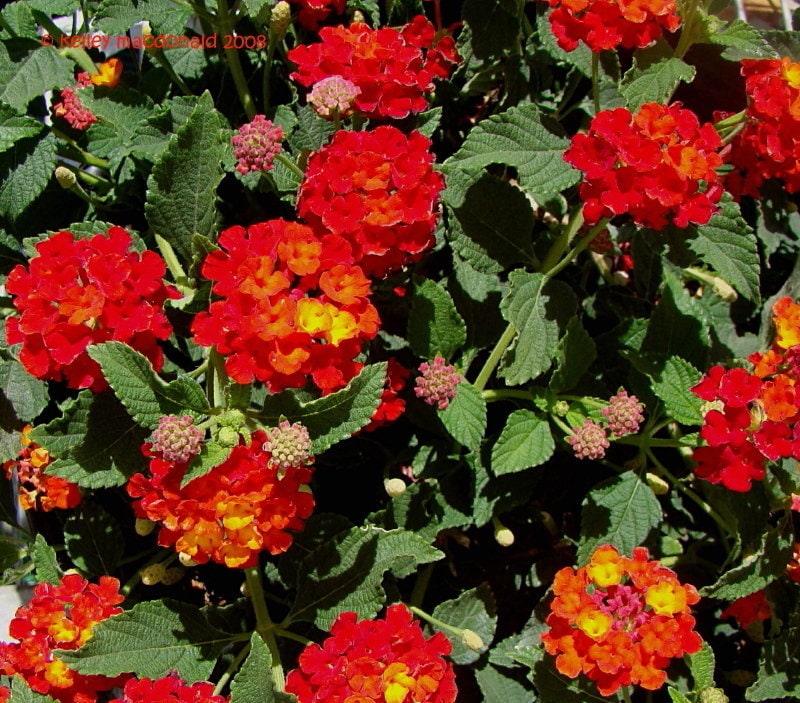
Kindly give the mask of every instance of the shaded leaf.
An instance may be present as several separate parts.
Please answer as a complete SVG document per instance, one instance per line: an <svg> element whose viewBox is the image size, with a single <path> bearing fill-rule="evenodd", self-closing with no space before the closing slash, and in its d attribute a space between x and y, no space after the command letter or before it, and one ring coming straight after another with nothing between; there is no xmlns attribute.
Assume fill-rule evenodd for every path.
<svg viewBox="0 0 800 703"><path fill-rule="evenodd" d="M45 189L53 176L56 165L56 139L52 134L48 134L38 142L26 140L17 143L17 148L7 151L0 159L0 213L13 220L19 217L36 199Z"/></svg>
<svg viewBox="0 0 800 703"><path fill-rule="evenodd" d="M5 82L0 81L0 102L7 104L23 113L31 100L51 89L58 89L74 84L73 63L59 54L58 50L53 47L41 47L34 50L21 61L13 64L12 70L6 78Z"/></svg>
<svg viewBox="0 0 800 703"><path fill-rule="evenodd" d="M414 354L426 359L433 359L438 354L448 359L466 342L466 325L457 310L449 293L439 284L429 279L414 276L413 294L408 322L408 342Z"/></svg>
<svg viewBox="0 0 800 703"><path fill-rule="evenodd" d="M484 646L478 651L468 648L462 641L446 630L441 630L452 642L452 651L449 657L455 664L469 664L478 660L483 652L488 650L493 640L497 623L496 605L493 593L486 582L477 587L463 592L455 599L444 601L435 607L432 616L454 627L470 630L479 636Z"/></svg>
<svg viewBox="0 0 800 703"><path fill-rule="evenodd" d="M71 560L80 571L90 576L98 576L113 573L122 557L125 548L124 537L119 522L96 501L84 499L66 521L64 527L64 538L66 548Z"/></svg>
<svg viewBox="0 0 800 703"><path fill-rule="evenodd" d="M480 391L466 381L462 381L458 386L456 395L445 409L438 411L439 416L447 430L454 439L469 449L474 451L478 449L485 433L487 420L487 413L486 404Z"/></svg>
<svg viewBox="0 0 800 703"><path fill-rule="evenodd" d="M518 472L528 468L541 465L552 456L555 446L549 423L527 409L520 409L511 413L501 434L492 449L491 466L493 474L498 475Z"/></svg>

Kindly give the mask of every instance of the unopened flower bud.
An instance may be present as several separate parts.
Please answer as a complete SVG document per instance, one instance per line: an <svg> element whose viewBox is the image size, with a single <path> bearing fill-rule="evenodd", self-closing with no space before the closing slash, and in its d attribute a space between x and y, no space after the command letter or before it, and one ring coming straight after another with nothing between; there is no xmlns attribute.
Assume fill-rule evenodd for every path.
<svg viewBox="0 0 800 703"><path fill-rule="evenodd" d="M225 447L232 447L238 445L240 436L238 431L236 429L229 427L219 427L217 434L216 439L219 444Z"/></svg>
<svg viewBox="0 0 800 703"><path fill-rule="evenodd" d="M360 22L362 23L366 21L365 15L359 10L354 10L352 14L352 22Z"/></svg>
<svg viewBox="0 0 800 703"><path fill-rule="evenodd" d="M140 577L143 584L148 586L155 585L161 582L166 572L166 569L163 564L159 563L151 564L143 568L140 573Z"/></svg>
<svg viewBox="0 0 800 703"><path fill-rule="evenodd" d="M494 537L498 544L503 547L510 547L515 542L515 535L511 530L501 523L497 517L493 517Z"/></svg>
<svg viewBox="0 0 800 703"><path fill-rule="evenodd" d="M175 566L167 568L161 579L162 584L169 586L177 583L184 577L184 569L178 566Z"/></svg>
<svg viewBox="0 0 800 703"><path fill-rule="evenodd" d="M640 424L644 419L643 411L644 405L638 401L637 396L629 396L625 389L620 389L609 401L609 405L601 410L601 414L606 419L608 431L615 436L620 437L638 432Z"/></svg>
<svg viewBox="0 0 800 703"><path fill-rule="evenodd" d="M554 415L561 417L566 416L569 411L570 407L568 402L563 400L559 400L554 403L552 407L552 411Z"/></svg>
<svg viewBox="0 0 800 703"><path fill-rule="evenodd" d="M272 9L270 17L270 38L274 41L281 41L286 34L289 25L291 21L291 8L288 2L284 0L279 0Z"/></svg>
<svg viewBox="0 0 800 703"><path fill-rule="evenodd" d="M254 117L252 121L241 126L231 139L231 143L234 148L234 156L237 160L236 170L243 175L252 172L267 172L272 169L274 158L282 150L283 130L263 115L259 114Z"/></svg>
<svg viewBox="0 0 800 703"><path fill-rule="evenodd" d="M73 171L66 167L62 166L58 166L55 170L55 176L58 183L63 189L68 190L72 188L76 183L76 177Z"/></svg>
<svg viewBox="0 0 800 703"><path fill-rule="evenodd" d="M137 518L135 522L135 533L141 536L146 536L152 533L156 526L156 523L147 519Z"/></svg>
<svg viewBox="0 0 800 703"><path fill-rule="evenodd" d="M404 494L406 490L406 484L401 478L392 478L384 481L384 487L387 494L390 498L396 498Z"/></svg>
<svg viewBox="0 0 800 703"><path fill-rule="evenodd" d="M729 699L721 688L711 687L713 688L708 688L700 692L700 703L728 703Z"/></svg>
<svg viewBox="0 0 800 703"><path fill-rule="evenodd" d="M197 562L194 560L187 554L183 552L178 553L178 558L181 564L185 567L189 568L197 565Z"/></svg>
<svg viewBox="0 0 800 703"><path fill-rule="evenodd" d="M473 651L481 651L484 647L483 641L479 635L473 631L468 629L464 629L461 638L462 643L469 649Z"/></svg>
<svg viewBox="0 0 800 703"><path fill-rule="evenodd" d="M354 83L339 75L333 75L323 78L314 84L307 97L308 102L319 116L329 119L348 116L351 112L353 102L361 91Z"/></svg>
<svg viewBox="0 0 800 703"><path fill-rule="evenodd" d="M670 486L664 479L652 473L648 472L646 474L646 480L649 486L655 495L666 495L669 491Z"/></svg>

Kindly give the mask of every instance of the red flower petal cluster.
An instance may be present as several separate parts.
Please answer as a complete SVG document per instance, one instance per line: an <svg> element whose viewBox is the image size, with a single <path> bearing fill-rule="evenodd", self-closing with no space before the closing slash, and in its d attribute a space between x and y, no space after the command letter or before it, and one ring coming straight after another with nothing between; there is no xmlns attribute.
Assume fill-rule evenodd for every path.
<svg viewBox="0 0 800 703"><path fill-rule="evenodd" d="M746 127L733 139L727 160L737 168L725 178L725 187L735 195L758 196L758 191L765 180L774 178L782 180L787 191L793 193L800 191L800 64L785 57L781 59L743 60L741 69L749 102L745 111Z"/></svg>
<svg viewBox="0 0 800 703"><path fill-rule="evenodd" d="M668 106L647 102L634 114L624 108L601 111L592 120L587 134L576 134L564 157L566 161L584 172L585 177L580 189L586 224L595 224L603 218L629 214L637 224L661 231L670 221L682 229L690 223L706 224L715 212L723 190L715 169L723 163L718 151L722 145L720 138L710 123L700 124L695 114L677 104Z"/></svg>
<svg viewBox="0 0 800 703"><path fill-rule="evenodd" d="M766 462L788 457L800 458L800 392L794 390L800 380L800 305L785 297L778 300L772 308L777 332L776 342L770 350L753 354L749 359L754 368L752 373L743 368L726 369L718 365L711 368L691 390L698 397L716 406L706 412L700 433L707 445L694 449L693 458L698 464L695 468L696 475L713 483L721 483L731 490L744 492L750 489L752 481L764 479Z"/></svg>
<svg viewBox="0 0 800 703"><path fill-rule="evenodd" d="M294 540L289 531L300 531L313 510L314 501L308 487L313 471L308 464L288 469L273 465L270 452L263 447L269 438L263 430L253 433L250 443L235 446L228 458L208 473L180 486L189 464L167 461L147 443L142 449L150 459L150 477L136 473L127 483L127 491L134 499L133 508L137 518L150 520L161 524L157 542L163 547L173 546L178 553L197 563L213 561L235 569L254 566L262 549L274 554L285 552Z"/></svg>
<svg viewBox="0 0 800 703"><path fill-rule="evenodd" d="M297 21L299 25L305 29L312 31L316 31L321 23L325 22L331 15L341 15L346 11L347 0L288 0L290 3L299 7L299 11L297 15Z"/></svg>
<svg viewBox="0 0 800 703"><path fill-rule="evenodd" d="M298 66L291 78L306 88L327 77L338 75L352 82L360 91L353 104L355 110L370 118L404 118L410 114L424 111L428 106L427 98L434 90L433 78L446 78L456 64L460 61L453 38L447 35L437 38L434 26L423 15L418 15L408 24L399 29L387 27L372 29L364 23L355 22L347 26L325 27L319 31L321 42L308 45L300 45L289 52L288 58Z"/></svg>
<svg viewBox="0 0 800 703"><path fill-rule="evenodd" d="M52 462L52 458L47 450L34 443L28 436L33 427L27 426L22 430L21 439L22 449L17 459L4 462L2 467L9 481L16 472L19 485L18 492L20 505L25 510L40 510L48 512L54 509L69 509L79 505L83 497L77 485L59 477L46 475L45 470Z"/></svg>
<svg viewBox="0 0 800 703"><path fill-rule="evenodd" d="M36 245L37 254L24 266L19 264L9 274L6 287L20 316L8 318L6 326L8 344L22 343L19 360L30 374L45 380L65 380L70 388L90 388L94 391L105 390L107 385L99 366L85 351L89 345L114 340L126 343L147 357L158 371L162 367L163 355L158 342L171 336L172 328L163 311L165 299L179 297L177 290L164 284L165 263L157 253L148 250L141 253L130 250L132 240L130 234L120 227L111 227L107 233L77 240L71 232L63 231Z"/></svg>
<svg viewBox="0 0 800 703"><path fill-rule="evenodd" d="M673 32L682 24L675 0L549 0L550 7L554 8L549 17L552 30L560 47L567 51L573 51L582 40L594 53L623 47L629 49L642 48L651 45L666 31Z"/></svg>
<svg viewBox="0 0 800 703"><path fill-rule="evenodd" d="M370 276L380 277L416 260L434 244L433 234L439 214L439 195L445 185L442 176L434 171L430 140L416 131L408 136L393 126L382 126L370 131L338 131L329 143L309 158L306 174L298 194L298 214L318 231L328 231L343 237L352 245L355 259Z"/></svg>
<svg viewBox="0 0 800 703"><path fill-rule="evenodd" d="M771 607L763 589L761 589L749 595L737 599L725 608L720 614L720 619L733 618L736 620L740 628L747 629L754 623L771 618Z"/></svg>
<svg viewBox="0 0 800 703"><path fill-rule="evenodd" d="M601 695L610 696L621 687L636 684L651 690L659 689L666 680L665 668L671 659L699 651L703 641L694 630L695 620L690 613L690 606L700 601L694 586L681 584L674 572L655 561L649 561L646 548L635 548L631 558L623 557L612 545L602 545L595 550L586 566L575 569L568 567L557 572L553 584L554 598L546 621L550 629L541 635L546 651L556 657L556 667L563 674L573 679L582 673L595 682Z"/></svg>
<svg viewBox="0 0 800 703"><path fill-rule="evenodd" d="M364 427L364 431L371 431L391 423L398 419L404 413L406 405L405 400L398 395L403 390L410 375L410 371L394 358L389 358L387 366L387 373L384 389L381 396L379 405L373 414L368 425Z"/></svg>
<svg viewBox="0 0 800 703"><path fill-rule="evenodd" d="M177 675L173 673L158 679L129 679L125 685L122 698L114 698L110 703L225 703L229 700L229 696L214 695L214 684L204 681L188 684Z"/></svg>
<svg viewBox="0 0 800 703"><path fill-rule="evenodd" d="M74 88L66 87L60 90L60 99L52 105L53 116L63 118L73 129L84 131L99 119L86 107L85 107L78 97Z"/></svg>
<svg viewBox="0 0 800 703"><path fill-rule="evenodd" d="M19 642L0 643L0 672L8 676L19 674L35 692L48 695L63 703L95 703L99 693L120 685L128 676L113 678L82 675L70 669L52 654L55 649L75 650L84 645L92 636L94 627L100 622L123 611L118 605L125 599L119 592L119 580L103 575L97 584L92 584L77 574L63 576L60 584L40 583L36 585L28 605L18 608L9 627L9 635Z"/></svg>
<svg viewBox="0 0 800 703"><path fill-rule="evenodd" d="M358 621L356 613L342 613L333 624L330 636L321 645L311 644L299 655L299 668L288 673L285 690L297 696L299 703L433 703L454 703L457 693L453 666L443 658L451 652L451 644L442 633L437 633L427 640L405 604L396 604L388 607L385 620Z"/></svg>
<svg viewBox="0 0 800 703"><path fill-rule="evenodd" d="M224 230L217 241L221 249L208 254L202 266L202 275L213 281L212 292L222 298L211 303L208 311L199 313L192 324L194 341L203 346L214 346L225 358L225 370L236 383L249 383L256 379L263 381L272 392L305 385L309 379L325 393L343 387L363 366L353 360L361 351L363 343L378 334L379 315L369 300L370 284L359 267L354 265L350 246L338 236L319 237L307 226L282 220L273 220L245 227L235 226Z"/></svg>

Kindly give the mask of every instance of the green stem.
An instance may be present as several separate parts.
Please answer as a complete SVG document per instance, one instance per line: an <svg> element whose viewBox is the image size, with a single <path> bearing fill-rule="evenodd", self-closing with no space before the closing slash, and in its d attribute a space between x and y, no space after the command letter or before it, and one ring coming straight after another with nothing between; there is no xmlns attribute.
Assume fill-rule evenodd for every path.
<svg viewBox="0 0 800 703"><path fill-rule="evenodd" d="M305 177L305 173L293 160L286 156L283 152L280 152L274 156L275 160L279 162L285 166L297 175L302 179Z"/></svg>
<svg viewBox="0 0 800 703"><path fill-rule="evenodd" d="M486 385L507 349L516 336L517 331L514 325L509 323L502 335L491 352L489 357L480 371L474 383L475 388L480 391L484 390Z"/></svg>
<svg viewBox="0 0 800 703"><path fill-rule="evenodd" d="M408 605L409 609L415 614L429 623L440 629L451 633L459 637L463 636L464 630L442 621L425 612L415 605Z"/></svg>
<svg viewBox="0 0 800 703"><path fill-rule="evenodd" d="M86 165L96 166L105 170L110 170L110 163L106 160L95 156L83 149L70 137L54 126L51 130L54 136L67 144L78 153L76 155L70 154L69 157Z"/></svg>
<svg viewBox="0 0 800 703"><path fill-rule="evenodd" d="M252 121L256 114L255 104L247 84L237 50L231 47L223 50L239 97L248 119ZM233 32L233 22L227 0L217 0L217 31L222 36L230 36Z"/></svg>
<svg viewBox="0 0 800 703"><path fill-rule="evenodd" d="M646 448L647 447L676 448L691 446L681 442L680 439L662 438L654 438L642 435L629 435L614 440L616 443Z"/></svg>
<svg viewBox="0 0 800 703"><path fill-rule="evenodd" d="M600 104L599 81L599 53L592 51L591 70L592 88L594 109L596 114L601 111Z"/></svg>
<svg viewBox="0 0 800 703"><path fill-rule="evenodd" d="M623 703L631 703L631 699L630 688L629 686L623 686L620 688L620 692Z"/></svg>
<svg viewBox="0 0 800 703"><path fill-rule="evenodd" d="M679 40L673 54L675 58L682 59L694 42L694 24L697 13L698 5L698 0L686 0L686 3L680 8L683 25Z"/></svg>
<svg viewBox="0 0 800 703"><path fill-rule="evenodd" d="M561 232L548 251L544 259L540 268L540 273L547 273L557 265L568 248L573 238L584 222L582 207L573 212L567 225Z"/></svg>
<svg viewBox="0 0 800 703"><path fill-rule="evenodd" d="M66 58L73 60L81 68L89 74L94 74L98 73L97 66L86 51L86 50L80 47L69 47L59 50L59 53Z"/></svg>
<svg viewBox="0 0 800 703"><path fill-rule="evenodd" d="M170 79L178 88L182 92L184 96L191 96L194 94L191 90L179 75L176 73L169 60L161 49L157 49L148 52L168 75Z"/></svg>
<svg viewBox="0 0 800 703"><path fill-rule="evenodd" d="M235 656L226 670L220 677L213 691L213 695L219 695L233 675L238 669L240 665L249 653L251 648L250 642L247 642Z"/></svg>
<svg viewBox="0 0 800 703"><path fill-rule="evenodd" d="M277 690L282 692L285 688L285 678L275 635L275 627L269 615L263 589L260 573L258 567L245 568L245 575L248 592L255 612L257 625L256 630L268 647L272 660L271 671L274 685Z"/></svg>
<svg viewBox="0 0 800 703"><path fill-rule="evenodd" d="M263 111L265 114L269 111L271 98L271 84L272 68L274 59L275 49L277 38L273 39L270 35L262 81L262 91Z"/></svg>
<svg viewBox="0 0 800 703"><path fill-rule="evenodd" d="M548 279L553 277L559 273L570 264L583 251L590 245L593 240L608 224L609 219L604 219L598 223L586 234L582 236L579 241L561 260L561 261L545 274Z"/></svg>
<svg viewBox="0 0 800 703"><path fill-rule="evenodd" d="M313 643L313 641L286 629L276 627L274 631L278 636L293 640L302 644L306 646Z"/></svg>
<svg viewBox="0 0 800 703"><path fill-rule="evenodd" d="M490 389L482 391L482 396L485 402L494 402L509 399L518 399L528 401L533 401L534 395L527 391L511 389Z"/></svg>
<svg viewBox="0 0 800 703"><path fill-rule="evenodd" d="M427 564L417 576L416 582L413 588L409 602L412 608L421 604L433 573L434 568L434 564Z"/></svg>

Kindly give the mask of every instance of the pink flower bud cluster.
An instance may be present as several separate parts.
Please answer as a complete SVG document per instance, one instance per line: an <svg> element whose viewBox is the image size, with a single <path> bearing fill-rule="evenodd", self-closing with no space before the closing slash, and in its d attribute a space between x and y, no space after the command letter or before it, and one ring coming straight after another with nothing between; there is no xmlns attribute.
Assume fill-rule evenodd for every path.
<svg viewBox="0 0 800 703"><path fill-rule="evenodd" d="M354 83L339 75L334 75L321 79L315 83L307 97L308 102L320 116L330 119L335 116L346 117L352 112L352 104L361 91Z"/></svg>
<svg viewBox="0 0 800 703"><path fill-rule="evenodd" d="M284 135L282 129L269 120L263 115L256 115L252 121L241 126L231 140L234 150L234 155L237 160L236 170L243 174L255 171L268 172L272 167L275 156L281 151L281 145Z"/></svg>
<svg viewBox="0 0 800 703"><path fill-rule="evenodd" d="M610 445L609 436L620 437L638 432L640 424L644 419L643 411L645 406L635 396L629 395L624 389L620 389L616 394L609 399L609 405L600 410L605 424L587 418L579 427L574 428L566 440L572 447L576 457L582 459L601 459L605 454L606 450Z"/></svg>
<svg viewBox="0 0 800 703"><path fill-rule="evenodd" d="M462 382L462 377L452 365L447 364L444 358L436 355L432 363L424 362L419 366L420 375L415 381L415 394L429 405L434 406L441 410L447 408L451 400L455 397L458 385Z"/></svg>
<svg viewBox="0 0 800 703"><path fill-rule="evenodd" d="M166 461L176 463L189 461L200 452L205 433L193 424L193 418L187 415L181 417L173 416L164 416L159 418L158 425L151 435L152 449L159 452Z"/></svg>
<svg viewBox="0 0 800 703"><path fill-rule="evenodd" d="M307 428L298 422L291 424L284 420L279 423L277 427L266 430L267 439L263 447L265 451L270 452L271 456L269 463L270 467L283 471L295 467L304 467L313 463L312 444Z"/></svg>

